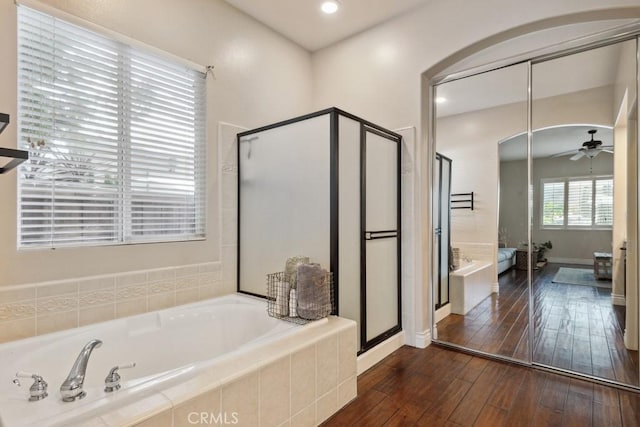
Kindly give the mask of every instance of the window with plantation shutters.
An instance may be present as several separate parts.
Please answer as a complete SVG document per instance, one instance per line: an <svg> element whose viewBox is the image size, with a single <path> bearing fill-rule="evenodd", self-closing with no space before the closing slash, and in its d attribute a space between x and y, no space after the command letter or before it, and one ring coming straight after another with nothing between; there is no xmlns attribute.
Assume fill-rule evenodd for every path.
<svg viewBox="0 0 640 427"><path fill-rule="evenodd" d="M546 180L542 180L541 209L541 224L543 228L607 229L612 227L613 221L613 178L609 176L595 177L581 178L575 177Z"/></svg>
<svg viewBox="0 0 640 427"><path fill-rule="evenodd" d="M543 213L542 224L545 226L560 226L564 225L565 200L564 195L564 182L543 182Z"/></svg>
<svg viewBox="0 0 640 427"><path fill-rule="evenodd" d="M49 247L185 240L204 238L205 194L205 82L203 73L157 55L22 6L18 10L18 114L19 144L30 151L30 159L21 166L19 177L19 246L24 247Z"/></svg>

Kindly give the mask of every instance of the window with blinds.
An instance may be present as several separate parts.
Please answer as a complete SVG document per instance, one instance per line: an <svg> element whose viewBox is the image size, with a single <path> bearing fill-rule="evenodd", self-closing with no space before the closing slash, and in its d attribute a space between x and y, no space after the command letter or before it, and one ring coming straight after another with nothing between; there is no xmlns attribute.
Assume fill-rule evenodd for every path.
<svg viewBox="0 0 640 427"><path fill-rule="evenodd" d="M543 213L542 224L545 226L560 226L564 225L565 200L564 197L564 182L543 182Z"/></svg>
<svg viewBox="0 0 640 427"><path fill-rule="evenodd" d="M156 55L22 6L18 10L18 112L19 144L30 151L30 160L23 164L19 177L19 246L24 247L49 247L150 242L196 239L204 237L205 195L205 81L202 73Z"/></svg>
<svg viewBox="0 0 640 427"><path fill-rule="evenodd" d="M568 178L544 181L542 183L542 194L541 223L543 227L554 228L610 228L613 223L613 177L581 178Z"/></svg>

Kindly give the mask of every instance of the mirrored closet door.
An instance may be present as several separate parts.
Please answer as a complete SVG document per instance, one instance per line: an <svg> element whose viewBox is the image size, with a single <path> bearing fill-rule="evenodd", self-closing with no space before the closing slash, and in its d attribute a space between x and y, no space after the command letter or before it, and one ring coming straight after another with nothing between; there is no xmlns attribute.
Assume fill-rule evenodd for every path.
<svg viewBox="0 0 640 427"><path fill-rule="evenodd" d="M637 164L635 131L636 73L636 39L532 64L532 140L531 151L532 217L531 238L536 260L532 283L534 330L534 362L574 372L638 386L637 317L637 256L631 254L637 241Z"/></svg>
<svg viewBox="0 0 640 427"><path fill-rule="evenodd" d="M445 77L433 85L433 195L433 334L436 342L602 380L636 387L640 386L638 363L638 263L637 38L617 35L616 42L603 36L588 46L542 54L518 61L515 65ZM450 178L442 178L441 158L450 159ZM448 228L450 235L445 240L440 233Z"/></svg>
<svg viewBox="0 0 640 427"><path fill-rule="evenodd" d="M529 361L527 270L513 268L503 273L515 260L518 242L527 239L526 161L527 99L528 69L526 64L522 64L441 84L435 88L436 110L435 129L437 175L433 184L439 193L433 197L439 224L434 231L438 256L434 263L437 282L434 330L439 340L455 345L519 360ZM500 184L503 161L524 162L514 171L523 176L511 177L508 192L503 191ZM499 233L506 226L498 221L503 210L514 214L508 218L518 227L510 227L510 234ZM513 188L519 178L525 187ZM517 140L501 144L514 136L520 136Z"/></svg>

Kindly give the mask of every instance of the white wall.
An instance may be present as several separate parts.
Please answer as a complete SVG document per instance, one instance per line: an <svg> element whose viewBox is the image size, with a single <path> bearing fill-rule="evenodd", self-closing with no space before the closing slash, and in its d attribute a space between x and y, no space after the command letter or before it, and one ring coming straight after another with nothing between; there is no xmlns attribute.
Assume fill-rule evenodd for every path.
<svg viewBox="0 0 640 427"><path fill-rule="evenodd" d="M67 249L18 251L16 241L16 172L0 177L0 286L196 263L219 260L220 239L218 195L217 122L224 121L250 127L255 127L309 112L311 107L311 58L309 53L221 0L111 0L107 1L59 0L45 0L43 3L196 63L215 66L215 79L208 77L207 153L207 237L205 241L194 242ZM0 111L11 115L12 123L0 137L0 146L16 147L17 98L16 75L16 7L13 0L0 0Z"/></svg>

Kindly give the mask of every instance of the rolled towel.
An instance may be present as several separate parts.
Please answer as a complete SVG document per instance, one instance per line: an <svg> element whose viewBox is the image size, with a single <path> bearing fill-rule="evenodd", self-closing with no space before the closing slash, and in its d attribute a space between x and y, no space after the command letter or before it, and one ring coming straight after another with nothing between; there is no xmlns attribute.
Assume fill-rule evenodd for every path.
<svg viewBox="0 0 640 427"><path fill-rule="evenodd" d="M297 292L295 288L291 288L290 292L289 301L289 316L292 317L298 317L297 310Z"/></svg>
<svg viewBox="0 0 640 427"><path fill-rule="evenodd" d="M309 264L309 257L305 256L295 256L289 258L286 260L284 276L284 280L288 282L291 286L291 288L296 288L297 284L297 269L298 265L303 264Z"/></svg>
<svg viewBox="0 0 640 427"><path fill-rule="evenodd" d="M290 285L285 281L277 281L276 284L276 290L275 313L278 316L289 316L289 299Z"/></svg>
<svg viewBox="0 0 640 427"><path fill-rule="evenodd" d="M331 312L331 304L329 283L327 279L327 271L317 264L300 264L297 270L297 312L299 317L309 320L316 320L328 316Z"/></svg>

